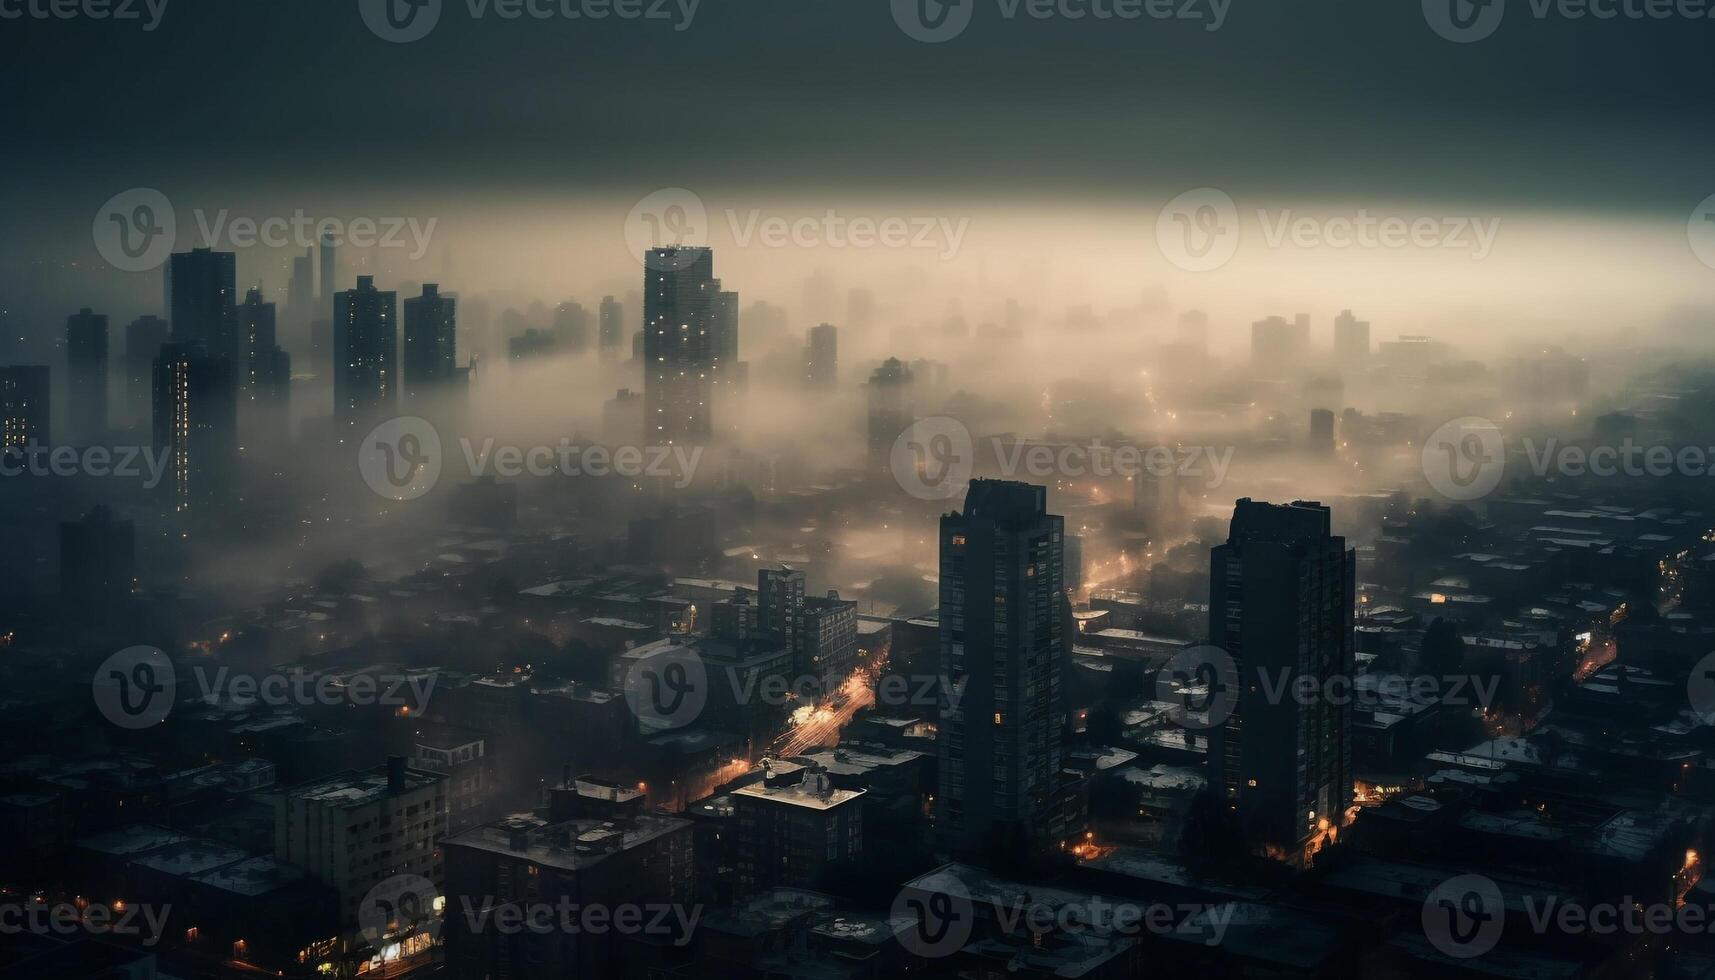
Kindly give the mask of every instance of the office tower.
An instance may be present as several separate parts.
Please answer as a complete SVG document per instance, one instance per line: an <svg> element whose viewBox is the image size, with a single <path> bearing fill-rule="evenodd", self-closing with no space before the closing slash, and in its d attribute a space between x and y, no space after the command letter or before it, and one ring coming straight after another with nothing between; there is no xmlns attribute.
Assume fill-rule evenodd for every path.
<svg viewBox="0 0 1715 980"><path fill-rule="evenodd" d="M195 249L188 253L176 253L171 256L168 277L168 306L172 342L184 344L200 344L208 354L237 362L241 360L237 321L237 302L234 253Z"/></svg>
<svg viewBox="0 0 1715 980"><path fill-rule="evenodd" d="M290 359L277 343L277 325L276 304L263 302L261 291L254 288L247 291L246 299L239 309L239 327L244 355L241 385L250 401L276 403L285 401L289 388Z"/></svg>
<svg viewBox="0 0 1715 980"><path fill-rule="evenodd" d="M135 582L135 528L133 522L116 520L108 506L95 506L83 520L60 523L60 589L62 601L84 614L91 615L105 623L109 622L128 605Z"/></svg>
<svg viewBox="0 0 1715 980"><path fill-rule="evenodd" d="M1335 319L1334 350L1337 362L1347 365L1361 365L1370 355L1370 322L1357 320L1350 309L1341 312Z"/></svg>
<svg viewBox="0 0 1715 980"><path fill-rule="evenodd" d="M341 428L355 428L361 423L378 423L396 407L397 396L396 351L398 341L396 323L397 300L394 292L377 290L372 276L359 276L356 288L339 293L334 298L335 315L333 327L335 418Z"/></svg>
<svg viewBox="0 0 1715 980"><path fill-rule="evenodd" d="M1232 657L1238 672L1229 716L1212 730L1208 758L1210 787L1235 811L1248 848L1302 866L1328 836L1343 824L1354 795L1351 762L1352 711L1349 698L1269 697L1274 677L1309 678L1320 692L1335 678L1353 679L1355 650L1354 627L1355 554L1331 530L1331 510L1314 502L1273 505L1244 498L1236 502L1227 542L1211 550L1209 642Z"/></svg>
<svg viewBox="0 0 1715 980"><path fill-rule="evenodd" d="M944 845L961 854L1015 848L1041 842L1051 833L1063 754L1062 660L1067 651L1063 518L1046 513L1046 487L1011 481L972 480L962 512L947 514L940 520L940 642L943 685L963 693L955 699L943 688L938 740L939 788L936 800L937 833Z"/></svg>
<svg viewBox="0 0 1715 980"><path fill-rule="evenodd" d="M153 391L153 424L155 448L168 453L169 489L175 511L204 507L231 492L237 457L237 394L236 373L231 360L207 353L200 345L171 342L162 346L155 361Z"/></svg>
<svg viewBox="0 0 1715 980"><path fill-rule="evenodd" d="M445 963L449 976L544 980L625 977L637 968L641 947L679 947L692 941L682 917L646 911L696 908L693 878L696 825L690 820L635 810L621 812L616 799L606 814L597 812L605 800L586 804L596 815L554 819L521 814L462 833L444 840L446 913L442 929ZM612 912L614 927L584 928L574 919L572 928L524 927L500 935L491 923L529 920L544 908ZM646 910L642 919L628 927L618 927L627 908Z"/></svg>
<svg viewBox="0 0 1715 980"><path fill-rule="evenodd" d="M332 313L335 298L338 294L337 256L338 247L333 237L329 235L323 235L319 242L319 284L317 308L317 316L327 316Z"/></svg>
<svg viewBox="0 0 1715 980"><path fill-rule="evenodd" d="M438 284L423 285L422 295L404 300L404 322L403 383L407 405L420 405L435 395L443 393L456 384L460 374L457 364L456 298L440 294Z"/></svg>
<svg viewBox="0 0 1715 980"><path fill-rule="evenodd" d="M1309 447L1313 453L1320 455L1332 455L1335 447L1335 416L1333 410L1318 408L1310 412L1310 430Z"/></svg>
<svg viewBox="0 0 1715 980"><path fill-rule="evenodd" d="M405 757L394 756L382 767L361 771L350 770L332 777L300 785L275 796L275 859L303 868L310 877L336 890L341 931L355 936L360 924L360 904L370 892L397 876L416 875L439 887L443 874L437 844L446 831L448 812L446 776L407 767ZM398 955L406 957L417 950L404 948ZM409 943L418 937L402 937Z"/></svg>
<svg viewBox="0 0 1715 980"><path fill-rule="evenodd" d="M711 313L711 352L718 374L739 361L739 298L737 292L721 290L719 280L714 280L715 290Z"/></svg>
<svg viewBox="0 0 1715 980"><path fill-rule="evenodd" d="M798 632L804 611L806 578L804 571L782 567L777 569L760 569L758 575L757 634L771 640L784 650L795 653L798 648Z"/></svg>
<svg viewBox="0 0 1715 980"><path fill-rule="evenodd" d="M51 435L51 416L50 373L48 366L13 365L0 368L0 450L19 450L34 444L48 447Z"/></svg>
<svg viewBox="0 0 1715 980"><path fill-rule="evenodd" d="M712 250L705 247L675 247L650 250L645 269L644 332L646 439L653 445L708 443L712 433L711 408L713 357L712 310L717 287L714 280Z"/></svg>
<svg viewBox="0 0 1715 980"><path fill-rule="evenodd" d="M1301 357L1300 336L1298 325L1277 315L1252 323L1251 351L1253 366L1259 369L1269 370L1297 364Z"/></svg>
<svg viewBox="0 0 1715 980"><path fill-rule="evenodd" d="M624 320L624 307L610 295L603 297L599 308L598 327L598 346L600 357L604 360L613 360L617 358L623 345L625 329Z"/></svg>
<svg viewBox="0 0 1715 980"><path fill-rule="evenodd" d="M795 651L795 669L799 677L842 678L848 675L856 664L857 650L857 605L855 601L841 599L836 591L830 590L826 597L805 597L797 635L797 647Z"/></svg>
<svg viewBox="0 0 1715 980"><path fill-rule="evenodd" d="M888 477L891 473L891 454L898 437L916 420L913 393L913 372L897 358L890 358L873 371L866 386L867 402L867 471L871 476Z"/></svg>
<svg viewBox="0 0 1715 980"><path fill-rule="evenodd" d="M170 333L167 321L154 315L144 315L127 325L125 339L125 393L127 422L132 425L147 424L150 418L153 366L161 345L168 341Z"/></svg>
<svg viewBox="0 0 1715 980"><path fill-rule="evenodd" d="M575 301L567 301L556 307L552 327L556 345L565 352L580 357L587 353L591 339L591 318L588 310Z"/></svg>
<svg viewBox="0 0 1715 980"><path fill-rule="evenodd" d="M287 312L295 340L300 343L304 340L302 333L318 315L314 276L314 254L312 249L306 249L304 254L292 257L292 271L287 293Z"/></svg>
<svg viewBox="0 0 1715 980"><path fill-rule="evenodd" d="M837 379L837 328L827 323L823 323L808 331L805 347L805 383L807 387L824 389L835 387Z"/></svg>
<svg viewBox="0 0 1715 980"><path fill-rule="evenodd" d="M740 788L729 795L734 812L732 844L740 894L750 895L776 887L816 889L828 871L859 859L865 851L863 812L867 790L835 787L828 772L813 763L808 768L767 775L763 781Z"/></svg>
<svg viewBox="0 0 1715 980"><path fill-rule="evenodd" d="M99 439L106 433L108 421L108 318L85 308L68 318L66 329L66 343L69 438L76 443L88 443Z"/></svg>

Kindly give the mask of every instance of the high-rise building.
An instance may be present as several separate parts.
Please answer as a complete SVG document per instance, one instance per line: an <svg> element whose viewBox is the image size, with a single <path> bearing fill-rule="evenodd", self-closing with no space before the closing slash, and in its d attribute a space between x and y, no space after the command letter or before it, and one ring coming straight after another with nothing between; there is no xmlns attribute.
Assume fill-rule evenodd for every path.
<svg viewBox="0 0 1715 980"><path fill-rule="evenodd" d="M403 384L407 404L417 405L452 386L460 376L457 360L456 298L440 293L437 283L424 284L422 295L404 300L404 321Z"/></svg>
<svg viewBox="0 0 1715 980"><path fill-rule="evenodd" d="M1063 753L1064 726L1061 671L1069 637L1064 590L1063 518L1046 513L1046 488L1019 481L972 480L961 512L944 515L940 523L940 641L943 690L938 738L939 785L935 816L940 841L955 852L971 853L1043 843L1052 832Z"/></svg>
<svg viewBox="0 0 1715 980"><path fill-rule="evenodd" d="M910 368L896 358L889 358L872 373L866 386L867 400L867 471L873 477L887 477L891 472L891 453L898 438L916 419L913 392L914 377Z"/></svg>
<svg viewBox="0 0 1715 980"><path fill-rule="evenodd" d="M808 331L805 349L805 385L812 388L833 388L837 382L837 347L838 329L830 324L822 323Z"/></svg>
<svg viewBox="0 0 1715 980"><path fill-rule="evenodd" d="M96 506L82 520L60 523L60 589L62 601L84 613L109 623L129 603L135 581L135 528L133 522L116 520L108 506Z"/></svg>
<svg viewBox="0 0 1715 980"><path fill-rule="evenodd" d="M1299 344L1300 332L1297 324L1278 316L1272 316L1252 324L1251 351L1253 367L1266 370L1275 370L1298 363L1302 350Z"/></svg>
<svg viewBox="0 0 1715 980"><path fill-rule="evenodd" d="M379 420L397 406L397 298L394 292L377 290L372 276L359 276L355 288L337 294L334 299L335 314L333 327L335 416L337 424L348 428Z"/></svg>
<svg viewBox="0 0 1715 980"><path fill-rule="evenodd" d="M1235 812L1249 848L1301 866L1332 831L1343 825L1353 800L1351 699L1270 697L1274 677L1310 678L1322 692L1333 678L1354 678L1355 638L1354 629L1355 555L1331 529L1331 510L1313 501L1276 505L1244 499L1236 502L1227 542L1211 550L1209 642L1231 657L1238 671L1229 715L1210 732L1208 784Z"/></svg>
<svg viewBox="0 0 1715 980"><path fill-rule="evenodd" d="M592 335L591 318L588 310L575 301L566 301L555 308L552 329L556 347L576 357L581 357L588 353Z"/></svg>
<svg viewBox="0 0 1715 980"><path fill-rule="evenodd" d="M261 289L253 288L247 291L246 299L239 309L239 327L244 356L244 373L240 383L252 402L281 402L285 400L289 385L290 360L277 342L277 304L263 302Z"/></svg>
<svg viewBox="0 0 1715 980"><path fill-rule="evenodd" d="M855 601L841 599L836 591L830 590L826 597L806 596L798 629L795 668L797 676L819 678L841 678L850 674L857 661L857 605Z"/></svg>
<svg viewBox="0 0 1715 980"><path fill-rule="evenodd" d="M238 448L236 374L232 360L209 353L199 345L170 342L160 348L155 362L153 390L153 430L156 449L168 452L170 491L175 511L205 507L230 489L235 475Z"/></svg>
<svg viewBox="0 0 1715 980"><path fill-rule="evenodd" d="M338 293L338 245L331 235L323 235L319 242L319 270L317 316L322 317L329 316L333 310L334 300Z"/></svg>
<svg viewBox="0 0 1715 980"><path fill-rule="evenodd" d="M170 333L167 321L155 315L144 315L132 321L126 328L125 341L125 387L126 417L129 424L147 424L150 417L153 368L160 346L168 341Z"/></svg>
<svg viewBox="0 0 1715 980"><path fill-rule="evenodd" d="M1350 309L1341 312L1336 318L1334 324L1334 349L1337 362L1348 365L1360 365L1370 356L1370 322L1357 320Z"/></svg>
<svg viewBox="0 0 1715 980"><path fill-rule="evenodd" d="M237 301L234 253L214 251L206 248L171 255L168 276L168 306L172 340L177 343L201 345L207 354L238 362L241 358L237 321Z"/></svg>
<svg viewBox="0 0 1715 980"><path fill-rule="evenodd" d="M860 859L866 847L862 815L867 790L835 787L828 773L816 767L792 770L743 787L729 795L734 811L734 851L739 893L747 895L775 887L816 888L831 866Z"/></svg>
<svg viewBox="0 0 1715 980"><path fill-rule="evenodd" d="M604 360L614 360L618 357L623 345L625 331L624 318L624 307L612 295L603 297L599 308L598 329L598 346L600 357Z"/></svg>
<svg viewBox="0 0 1715 980"><path fill-rule="evenodd" d="M0 366L0 451L20 450L32 444L48 446L51 438L51 413L50 372L48 366L30 365Z"/></svg>
<svg viewBox="0 0 1715 980"><path fill-rule="evenodd" d="M1309 443L1311 451L1322 456L1334 453L1335 443L1335 414L1331 409L1317 408L1310 412L1310 434Z"/></svg>
<svg viewBox="0 0 1715 980"><path fill-rule="evenodd" d="M99 439L106 433L108 422L108 318L85 308L67 319L66 341L69 438L80 443Z"/></svg>
<svg viewBox="0 0 1715 980"><path fill-rule="evenodd" d="M757 634L769 639L782 648L795 654L798 649L798 633L804 612L806 579L804 571L781 567L777 569L760 569L758 575Z"/></svg>
<svg viewBox="0 0 1715 980"><path fill-rule="evenodd" d="M671 247L651 250L646 257L643 335L644 339L646 439L657 445L708 443L712 433L711 405L714 357L712 321L715 295L719 292L713 273L712 249L704 247Z"/></svg>
<svg viewBox="0 0 1715 980"><path fill-rule="evenodd" d="M287 311L295 342L301 343L304 336L299 332L307 330L308 324L319 315L326 315L318 311L314 277L314 253L312 249L306 249L304 254L292 257L292 272L287 291Z"/></svg>

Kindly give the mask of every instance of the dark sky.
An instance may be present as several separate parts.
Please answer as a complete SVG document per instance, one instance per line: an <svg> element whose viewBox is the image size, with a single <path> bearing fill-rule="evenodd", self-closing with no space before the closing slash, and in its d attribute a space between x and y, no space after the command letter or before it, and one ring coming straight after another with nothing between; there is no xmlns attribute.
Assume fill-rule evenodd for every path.
<svg viewBox="0 0 1715 980"><path fill-rule="evenodd" d="M1495 36L1464 46L1437 37L1416 0L1234 0L1220 31L1189 21L1001 18L999 0L979 0L965 34L945 44L919 44L898 29L886 0L703 0L686 31L663 21L471 18L466 0L448 0L434 33L412 44L389 44L366 30L354 0L170 0L157 30L111 21L0 20L4 168L13 213L76 194L78 215L118 187L187 185L508 190L689 186L802 187L861 184L916 193L991 191L998 197L1106 197L1138 188L1213 185L1258 192L1327 193L1680 213L1715 188L1710 101L1715 21L1535 18L1527 0L1512 0Z"/></svg>

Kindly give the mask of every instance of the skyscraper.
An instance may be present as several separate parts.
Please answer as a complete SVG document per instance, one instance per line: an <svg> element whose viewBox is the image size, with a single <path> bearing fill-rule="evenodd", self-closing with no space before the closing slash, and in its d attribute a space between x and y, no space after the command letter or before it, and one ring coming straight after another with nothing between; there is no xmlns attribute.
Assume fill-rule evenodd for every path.
<svg viewBox="0 0 1715 980"><path fill-rule="evenodd" d="M336 422L345 427L354 427L364 421L376 421L397 406L396 350L398 341L396 320L397 302L395 292L376 290L372 276L359 276L356 288L336 294L333 330L335 414Z"/></svg>
<svg viewBox="0 0 1715 980"><path fill-rule="evenodd" d="M833 388L837 380L837 328L828 323L822 323L808 332L805 348L805 385L812 388Z"/></svg>
<svg viewBox="0 0 1715 980"><path fill-rule="evenodd" d="M1208 783L1238 815L1241 832L1251 850L1303 865L1329 831L1341 826L1353 798L1350 698L1268 697L1277 676L1313 679L1321 692L1332 678L1354 676L1355 639L1354 628L1355 556L1331 530L1331 510L1312 501L1278 505L1243 499L1236 502L1227 542L1211 550L1209 642L1233 658L1238 678L1230 715L1211 732Z"/></svg>
<svg viewBox="0 0 1715 980"><path fill-rule="evenodd" d="M50 374L48 366L30 365L0 366L0 450L22 449L32 444L48 446L51 438L50 394Z"/></svg>
<svg viewBox="0 0 1715 980"><path fill-rule="evenodd" d="M784 649L795 653L798 649L798 634L805 607L806 576L803 571L781 567L777 569L760 569L758 575L757 634L768 638Z"/></svg>
<svg viewBox="0 0 1715 980"><path fill-rule="evenodd" d="M306 249L305 254L292 257L292 272L287 291L287 314L291 327L290 336L298 343L302 343L303 337L302 331L306 331L309 323L318 316L314 276L314 250Z"/></svg>
<svg viewBox="0 0 1715 980"><path fill-rule="evenodd" d="M1011 481L972 480L962 512L943 515L940 524L940 639L943 689L938 740L939 786L936 803L937 833L944 846L963 854L1042 842L1052 829L1054 800L1062 763L1064 727L1061 680L1066 624L1063 573L1063 518L1046 513L1046 487Z"/></svg>
<svg viewBox="0 0 1715 980"><path fill-rule="evenodd" d="M598 348L602 360L614 360L618 357L623 345L624 331L624 307L610 295L603 297L599 309L598 332Z"/></svg>
<svg viewBox="0 0 1715 980"><path fill-rule="evenodd" d="M70 606L104 622L111 622L129 601L135 578L135 530L133 522L116 520L108 506L95 506L82 520L60 523L60 589L62 600Z"/></svg>
<svg viewBox="0 0 1715 980"><path fill-rule="evenodd" d="M712 250L705 247L670 247L651 250L646 257L643 338L645 365L645 438L657 445L708 443L712 433L711 408L714 354L713 343L713 306L718 287L713 274Z"/></svg>
<svg viewBox="0 0 1715 980"><path fill-rule="evenodd" d="M337 245L332 236L324 234L319 241L319 282L317 316L322 318L331 314L335 296L338 294Z"/></svg>
<svg viewBox="0 0 1715 980"><path fill-rule="evenodd" d="M213 251L205 248L171 255L168 277L168 301L171 338L176 343L201 345L207 354L237 362L241 360L237 323L237 303L234 253Z"/></svg>
<svg viewBox="0 0 1715 980"><path fill-rule="evenodd" d="M143 315L134 320L127 326L125 336L125 385L126 421L132 425L147 425L150 419L153 366L161 345L168 341L170 333L167 321L155 315Z"/></svg>
<svg viewBox="0 0 1715 980"><path fill-rule="evenodd" d="M81 443L99 439L105 434L108 422L108 318L85 308L68 318L66 330L66 348L70 439Z"/></svg>
<svg viewBox="0 0 1715 980"><path fill-rule="evenodd" d="M205 508L231 490L237 459L237 387L235 366L230 359L210 354L199 345L171 342L161 347L155 362L153 393L153 424L156 449L169 453L169 487L175 511Z"/></svg>
<svg viewBox="0 0 1715 980"><path fill-rule="evenodd" d="M1252 328L1251 346L1252 364L1259 369L1274 370L1295 364L1299 361L1302 352L1299 345L1300 335L1299 325L1276 315L1253 323Z"/></svg>
<svg viewBox="0 0 1715 980"><path fill-rule="evenodd" d="M405 398L408 405L420 405L452 383L459 374L457 362L456 298L440 294L438 284L424 284L422 295L405 299L403 315L404 349L402 361Z"/></svg>
<svg viewBox="0 0 1715 980"><path fill-rule="evenodd" d="M277 304L264 302L260 288L252 288L247 291L245 299L238 309L238 316L242 370L239 385L247 391L266 383L271 369L271 351L276 347L277 325Z"/></svg>
<svg viewBox="0 0 1715 980"><path fill-rule="evenodd" d="M1335 319L1334 348L1337 362L1351 366L1361 365L1369 356L1371 343L1370 338L1370 322L1357 320L1350 309L1341 312Z"/></svg>
<svg viewBox="0 0 1715 980"><path fill-rule="evenodd" d="M556 346L575 357L583 357L588 351L591 339L591 318L588 310L575 301L566 301L555 308L552 329Z"/></svg>
<svg viewBox="0 0 1715 980"><path fill-rule="evenodd" d="M896 358L890 358L873 371L866 386L867 400L867 471L871 476L886 477L891 474L891 454L898 437L916 420L913 393L913 375L910 368Z"/></svg>

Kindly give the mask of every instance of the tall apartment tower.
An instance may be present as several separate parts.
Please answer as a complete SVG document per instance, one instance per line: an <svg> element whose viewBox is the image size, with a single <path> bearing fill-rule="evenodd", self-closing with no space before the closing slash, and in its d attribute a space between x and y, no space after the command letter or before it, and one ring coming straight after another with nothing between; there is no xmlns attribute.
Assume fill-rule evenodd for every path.
<svg viewBox="0 0 1715 980"><path fill-rule="evenodd" d="M1358 321L1350 309L1343 311L1336 317L1334 327L1334 348L1336 359L1339 363L1349 365L1360 365L1369 357L1371 346L1369 321Z"/></svg>
<svg viewBox="0 0 1715 980"><path fill-rule="evenodd" d="M889 358L873 371L866 385L867 403L867 471L871 477L889 477L891 470L891 456L894 444L902 433L916 420L913 393L913 373L908 366L896 358Z"/></svg>
<svg viewBox="0 0 1715 980"><path fill-rule="evenodd" d="M81 444L101 438L108 426L108 317L85 308L68 318L65 337L67 366L68 416L71 439Z"/></svg>
<svg viewBox="0 0 1715 980"><path fill-rule="evenodd" d="M808 331L805 348L805 385L811 388L833 388L837 380L837 365L838 329L830 324L822 323Z"/></svg>
<svg viewBox="0 0 1715 980"><path fill-rule="evenodd" d="M153 390L153 428L156 448L168 452L169 486L175 511L203 508L219 500L230 489L236 470L238 448L237 425L237 374L232 360L209 353L199 344L169 343L161 346L155 362Z"/></svg>
<svg viewBox="0 0 1715 980"><path fill-rule="evenodd" d="M378 420L396 406L398 381L396 365L397 335L397 293L377 290L372 276L359 276L356 288L339 293L334 298L335 313L333 326L335 418L342 427L357 427L361 422Z"/></svg>
<svg viewBox="0 0 1715 980"><path fill-rule="evenodd" d="M450 386L460 374L457 364L456 298L440 294L438 284L430 283L423 286L422 295L404 300L404 322L403 383L407 404L419 403Z"/></svg>
<svg viewBox="0 0 1715 980"><path fill-rule="evenodd" d="M1354 797L1351 755L1352 710L1348 699L1267 697L1270 687L1257 677L1310 677L1321 691L1331 678L1354 676L1355 555L1331 529L1331 510L1313 501L1276 505L1244 499L1237 501L1226 543L1212 549L1209 640L1233 658L1239 678L1230 716L1211 732L1208 783L1236 813L1249 848L1302 867L1329 834L1343 824Z"/></svg>
<svg viewBox="0 0 1715 980"><path fill-rule="evenodd" d="M150 417L153 366L161 346L169 340L170 330L166 319L153 315L143 315L128 324L125 333L125 352L124 357L126 420L131 425L147 425Z"/></svg>
<svg viewBox="0 0 1715 980"><path fill-rule="evenodd" d="M625 333L624 320L624 306L610 295L603 297L599 307L598 320L598 346L599 356L604 360L616 360L622 348Z"/></svg>
<svg viewBox="0 0 1715 980"><path fill-rule="evenodd" d="M333 236L323 235L319 242L318 261L318 317L327 317L332 311L335 298L338 294L337 258L338 246Z"/></svg>
<svg viewBox="0 0 1715 980"><path fill-rule="evenodd" d="M39 365L0 366L0 451L22 450L32 444L49 445L51 434L51 415L50 368Z"/></svg>
<svg viewBox="0 0 1715 980"><path fill-rule="evenodd" d="M955 700L943 689L938 741L939 783L936 805L937 834L943 845L961 854L1042 842L1051 831L1055 793L1062 765L1064 728L1061 676L1066 631L1062 517L1046 513L1046 487L1011 481L972 480L961 512L944 515L940 523L940 641L943 684L964 693Z"/></svg>
<svg viewBox="0 0 1715 980"><path fill-rule="evenodd" d="M799 642L799 631L805 608L806 576L802 570L780 568L759 570L758 578L757 633L796 654Z"/></svg>
<svg viewBox="0 0 1715 980"><path fill-rule="evenodd" d="M263 301L260 288L247 290L246 297L238 312L242 354L240 384L250 402L279 405L287 402L290 380L290 358L277 342L277 304Z"/></svg>
<svg viewBox="0 0 1715 980"><path fill-rule="evenodd" d="M712 436L711 404L714 366L714 302L719 289L713 274L712 250L706 247L670 247L650 250L645 261L643 348L645 364L645 438L653 445L706 444Z"/></svg>
<svg viewBox="0 0 1715 980"><path fill-rule="evenodd" d="M172 341L184 344L200 344L207 354L236 362L241 359L237 322L237 298L235 272L235 253L193 248L189 253L176 253L171 256L168 271L168 307Z"/></svg>

